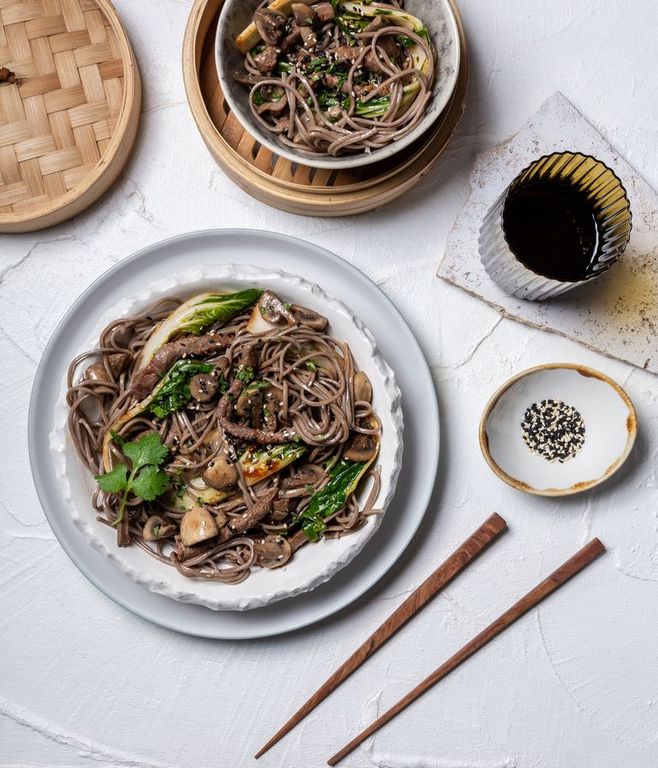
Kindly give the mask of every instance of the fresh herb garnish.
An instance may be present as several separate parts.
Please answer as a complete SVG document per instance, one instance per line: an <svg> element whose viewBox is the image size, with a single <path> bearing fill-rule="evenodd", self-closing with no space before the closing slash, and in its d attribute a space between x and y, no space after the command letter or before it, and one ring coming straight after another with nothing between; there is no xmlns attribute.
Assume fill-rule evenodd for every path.
<svg viewBox="0 0 658 768"><path fill-rule="evenodd" d="M243 382L250 383L254 378L255 373L253 367L245 366L239 370L236 374L237 379Z"/></svg>
<svg viewBox="0 0 658 768"><path fill-rule="evenodd" d="M255 392L269 388L269 383L265 381L254 381L245 388L244 392L246 393Z"/></svg>
<svg viewBox="0 0 658 768"><path fill-rule="evenodd" d="M308 370L312 372L316 372L318 371L318 367L316 363L312 360L309 360L305 361L305 366Z"/></svg>
<svg viewBox="0 0 658 768"><path fill-rule="evenodd" d="M192 377L198 373L212 373L213 365L203 363L190 359L183 359L177 361L168 371L161 386L149 405L149 410L159 418L163 418L170 414L178 411L185 407L191 398L189 383Z"/></svg>
<svg viewBox="0 0 658 768"><path fill-rule="evenodd" d="M113 525L117 525L123 521L127 502L130 494L145 501L152 501L164 493L171 479L160 467L169 453L158 434L150 433L133 442L126 442L122 440L119 446L125 458L130 461L130 469L126 463L120 463L110 471L95 478L100 488L106 493L122 493L117 518Z"/></svg>

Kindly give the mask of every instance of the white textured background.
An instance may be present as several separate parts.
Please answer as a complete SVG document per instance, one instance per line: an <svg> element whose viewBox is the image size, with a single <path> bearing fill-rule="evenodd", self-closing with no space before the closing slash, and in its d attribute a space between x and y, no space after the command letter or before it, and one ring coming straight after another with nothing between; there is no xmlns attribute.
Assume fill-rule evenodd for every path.
<svg viewBox="0 0 658 768"><path fill-rule="evenodd" d="M1 460L0 551L0 767L13 766L156 766L233 768L251 764L250 756L288 712L490 511L500 511L512 530L281 745L263 759L263 766L303 768L319 765L340 745L592 535L602 537L610 554L459 670L346 761L352 768L654 768L658 763L658 713L657 378L586 351L561 338L500 320L494 311L433 277L448 231L467 195L466 179L477 148L505 139L553 92L560 88L654 186L658 188L657 77L658 6L655 0L499 0L494 3L460 0L474 61L469 101L462 127L438 169L403 201L363 217L333 221L294 217L263 207L232 185L210 159L186 106L180 71L180 47L191 0L115 0L134 43L146 88L141 140L123 178L103 202L74 221L38 235L0 237ZM391 579L338 618L281 639L236 643L193 640L152 626L114 605L84 579L61 550L43 517L29 475L26 441L27 398L37 362L52 330L73 299L109 266L144 245L187 230L224 225L267 228L309 239L347 258L376 280L406 315L430 359L441 403L444 446L440 481L426 525ZM627 387L638 408L642 433L629 465L617 481L568 502L533 499L510 490L488 472L480 456L475 434L479 413L490 392L515 370L555 359L584 362L604 370Z"/></svg>

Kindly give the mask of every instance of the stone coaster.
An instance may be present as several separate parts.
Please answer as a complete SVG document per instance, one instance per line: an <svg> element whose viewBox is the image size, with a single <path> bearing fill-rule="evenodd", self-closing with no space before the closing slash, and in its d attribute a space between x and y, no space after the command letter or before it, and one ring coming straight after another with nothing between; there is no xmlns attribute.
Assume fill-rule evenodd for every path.
<svg viewBox="0 0 658 768"><path fill-rule="evenodd" d="M438 276L487 302L505 315L532 326L564 335L591 349L658 374L658 195L561 93L555 93L511 140L480 153L470 177L471 193L448 238L445 255L438 270ZM489 277L482 266L478 252L478 237L480 225L486 213L501 192L524 167L542 155L565 150L578 151L595 156L610 166L621 179L628 193L633 217L633 230L628 247L621 260L599 279L557 298L544 302L529 302L507 295Z"/></svg>

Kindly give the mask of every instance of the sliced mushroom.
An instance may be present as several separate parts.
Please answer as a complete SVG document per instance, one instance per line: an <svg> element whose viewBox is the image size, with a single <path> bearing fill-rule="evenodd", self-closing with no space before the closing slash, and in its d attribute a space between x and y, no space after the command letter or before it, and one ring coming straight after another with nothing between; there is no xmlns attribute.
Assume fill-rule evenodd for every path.
<svg viewBox="0 0 658 768"><path fill-rule="evenodd" d="M372 399L372 386L370 380L364 372L360 371L353 376L353 384L354 402L366 402L370 403Z"/></svg>
<svg viewBox="0 0 658 768"><path fill-rule="evenodd" d="M270 291L265 291L252 311L251 316L247 325L247 330L252 333L263 333L271 331L284 324L292 325L296 321L289 308L282 302L280 298Z"/></svg>
<svg viewBox="0 0 658 768"><path fill-rule="evenodd" d="M280 41L284 33L287 22L287 17L282 13L266 9L259 9L254 12L253 21L260 36L265 42L271 45L277 45Z"/></svg>
<svg viewBox="0 0 658 768"><path fill-rule="evenodd" d="M203 481L208 485L217 490L224 491L229 490L237 484L239 477L238 471L234 463L230 462L227 456L222 452L212 460L205 471L202 476Z"/></svg>
<svg viewBox="0 0 658 768"><path fill-rule="evenodd" d="M180 524L180 533L181 541L184 546L191 546L214 537L219 533L219 529L215 520L211 512L204 507L195 506L184 514Z"/></svg>
<svg viewBox="0 0 658 768"><path fill-rule="evenodd" d="M291 8L294 19L297 25L301 27L310 27L313 23L313 12L309 6L303 3L293 3Z"/></svg>
<svg viewBox="0 0 658 768"><path fill-rule="evenodd" d="M190 393L195 400L202 403L206 403L212 401L216 396L218 389L217 381L211 374L199 373L194 375L190 381Z"/></svg>
<svg viewBox="0 0 658 768"><path fill-rule="evenodd" d="M256 564L269 569L280 567L286 563L292 555L292 548L287 539L281 536L271 534L259 539L255 539L253 543L254 551L256 555Z"/></svg>
<svg viewBox="0 0 658 768"><path fill-rule="evenodd" d="M215 518L218 528L220 529L224 527L228 521L228 517L226 513L220 510L215 512Z"/></svg>
<svg viewBox="0 0 658 768"><path fill-rule="evenodd" d="M119 375L126 366L130 356L126 353L120 352L118 353L110 354L107 359L110 370L115 377Z"/></svg>
<svg viewBox="0 0 658 768"><path fill-rule="evenodd" d="M325 330L328 324L327 318L312 310L298 305L292 305L291 310L290 310L295 322L311 329L321 331Z"/></svg>
<svg viewBox="0 0 658 768"><path fill-rule="evenodd" d="M317 20L322 24L325 24L333 20L335 16L332 4L329 2L321 2L311 6Z"/></svg>
<svg viewBox="0 0 658 768"><path fill-rule="evenodd" d="M371 434L364 434L356 433L352 439L347 449L343 455L346 459L357 462L367 462L374 458L378 449L378 439L377 435Z"/></svg>
<svg viewBox="0 0 658 768"><path fill-rule="evenodd" d="M320 467L313 465L304 465L298 469L291 475L282 481L281 487L284 491L301 489L318 481L322 476L323 472Z"/></svg>
<svg viewBox="0 0 658 768"><path fill-rule="evenodd" d="M107 371L103 363L94 363L88 367L85 371L83 378L88 381L94 381L112 383L111 379L108 375Z"/></svg>
<svg viewBox="0 0 658 768"><path fill-rule="evenodd" d="M175 525L167 521L162 517L155 515L148 518L144 526L142 536L145 541L155 541L166 538L172 535L176 529Z"/></svg>

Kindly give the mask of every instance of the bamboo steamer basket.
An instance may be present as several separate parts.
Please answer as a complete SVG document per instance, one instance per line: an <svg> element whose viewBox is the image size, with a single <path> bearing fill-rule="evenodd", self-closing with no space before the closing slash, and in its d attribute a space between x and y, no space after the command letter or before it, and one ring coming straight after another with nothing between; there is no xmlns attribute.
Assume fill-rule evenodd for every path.
<svg viewBox="0 0 658 768"><path fill-rule="evenodd" d="M436 163L456 129L464 107L468 76L468 56L462 21L454 0L450 0L459 28L461 51L461 64L455 91L444 111L430 130L417 142L388 160L353 170L329 170L312 168L291 162L272 153L246 132L230 110L219 85L214 58L214 38L223 0L195 0L186 28L183 50L183 73L188 102L199 130L214 159L229 177L245 191L266 204L294 214L337 217L370 211L396 199L420 181Z"/></svg>
<svg viewBox="0 0 658 768"><path fill-rule="evenodd" d="M93 203L112 185L125 165L135 141L141 112L141 84L137 65L128 39L110 0L0 0L0 67L5 67L15 74L16 82L0 82L0 232L11 233L34 231L57 224L76 215Z"/></svg>

